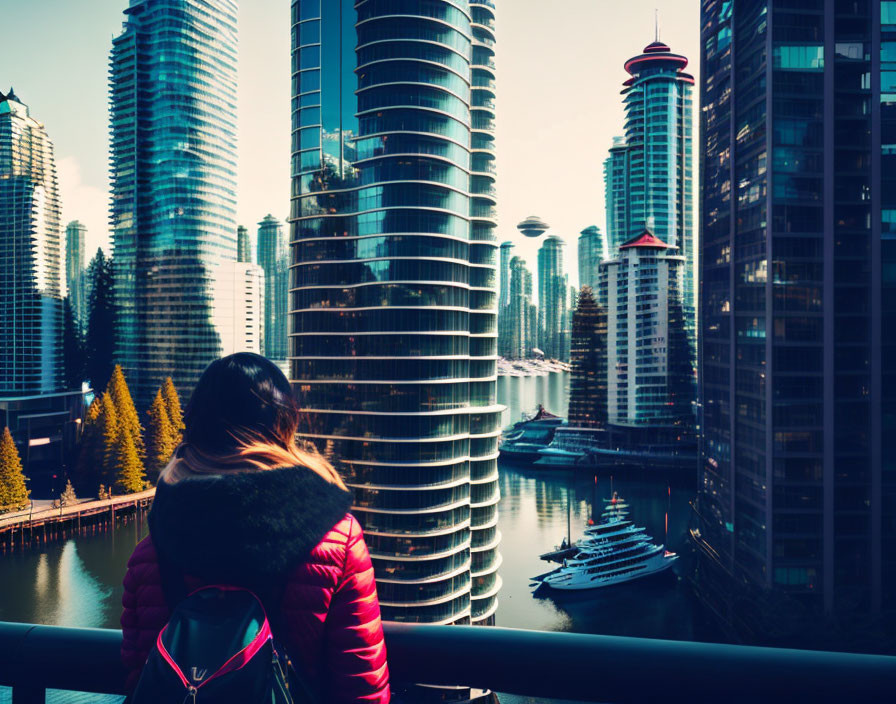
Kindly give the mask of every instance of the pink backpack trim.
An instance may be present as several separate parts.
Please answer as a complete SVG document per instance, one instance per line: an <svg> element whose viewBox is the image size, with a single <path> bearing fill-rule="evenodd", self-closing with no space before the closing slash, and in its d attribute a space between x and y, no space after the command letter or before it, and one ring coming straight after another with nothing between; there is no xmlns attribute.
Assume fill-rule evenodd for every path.
<svg viewBox="0 0 896 704"><path fill-rule="evenodd" d="M237 670L244 666L273 638L269 622L263 605L254 593L242 588L223 585L207 585L193 591L187 596L191 596L203 590L213 589L223 591L242 591L251 594L258 602L264 615L264 619L261 629L251 642L222 665L214 674L195 686L197 690L209 682L229 672ZM193 687L165 647L163 641L163 636L168 628L167 624L157 637L156 645L162 657L174 671L186 688Z"/></svg>

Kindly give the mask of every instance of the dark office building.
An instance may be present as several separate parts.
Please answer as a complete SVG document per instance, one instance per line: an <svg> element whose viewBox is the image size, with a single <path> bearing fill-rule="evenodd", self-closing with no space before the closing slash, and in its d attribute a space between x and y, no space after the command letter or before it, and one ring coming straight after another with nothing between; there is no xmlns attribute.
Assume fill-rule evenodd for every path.
<svg viewBox="0 0 896 704"><path fill-rule="evenodd" d="M896 2L866 1L704 0L702 7L702 121L701 350L702 442L696 542L701 558L694 580L702 597L729 624L762 640L820 626L818 644L845 645L846 632L895 607L886 596L896 594ZM750 614L772 614L769 605L782 607L783 623L762 623ZM825 641L825 622L843 625L840 641Z"/></svg>
<svg viewBox="0 0 896 704"><path fill-rule="evenodd" d="M605 427L607 420L607 310L597 303L590 287L584 286L578 291L577 304L572 318L571 333L571 367L568 421L571 427Z"/></svg>
<svg viewBox="0 0 896 704"><path fill-rule="evenodd" d="M290 221L290 375L306 422L300 432L334 461L355 493L353 513L363 525L376 574L380 604L384 619L431 623L492 623L497 606L499 553L497 449L501 407L496 404L497 309L494 174L494 4L491 0L457 3L440 0L292 0L293 119L293 191Z"/></svg>

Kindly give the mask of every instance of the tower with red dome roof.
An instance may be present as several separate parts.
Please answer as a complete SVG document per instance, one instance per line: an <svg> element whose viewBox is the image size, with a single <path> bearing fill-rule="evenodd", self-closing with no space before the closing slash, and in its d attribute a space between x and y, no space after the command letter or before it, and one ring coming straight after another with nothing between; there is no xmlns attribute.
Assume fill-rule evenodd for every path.
<svg viewBox="0 0 896 704"><path fill-rule="evenodd" d="M694 273L695 267L693 190L694 186L692 96L694 78L685 71L689 59L675 52L658 38L625 62L624 67L629 76L624 82L622 92L625 112L624 139L616 142L605 166L607 173L607 216L610 257L616 257L621 244L648 228L661 240L677 250L675 254L684 257L682 289L686 326L692 342L696 331Z"/></svg>

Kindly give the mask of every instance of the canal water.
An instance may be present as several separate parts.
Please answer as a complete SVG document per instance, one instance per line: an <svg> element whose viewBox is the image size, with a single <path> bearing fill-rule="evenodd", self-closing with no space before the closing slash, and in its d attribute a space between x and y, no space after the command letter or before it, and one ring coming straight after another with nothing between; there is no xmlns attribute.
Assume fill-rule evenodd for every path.
<svg viewBox="0 0 896 704"><path fill-rule="evenodd" d="M498 376L497 393L498 402L506 407L501 419L504 427L511 425L536 410L539 404L543 405L547 411L559 416L566 417L569 403L569 372L554 372L549 374L526 376Z"/></svg>
<svg viewBox="0 0 896 704"><path fill-rule="evenodd" d="M579 538L590 517L598 518L604 501L616 490L631 506L631 519L647 528L647 534L677 553L685 552L690 500L694 493L694 477L671 478L644 470L600 474L555 472L502 464L500 517L502 565L499 572L503 581L496 620L499 626L684 640L717 638L708 625L702 622L681 575L685 574L686 556L681 558L672 572L599 590L559 593L535 588L531 578L552 568L537 555L556 546L567 535L567 511L573 539ZM137 516L126 524L82 534L39 547L0 554L0 620L87 627L119 627L122 576L133 547L147 532L145 516ZM504 424L511 424L541 403L552 412L565 416L568 402L568 373L552 373L542 377L499 377L499 401L507 406Z"/></svg>

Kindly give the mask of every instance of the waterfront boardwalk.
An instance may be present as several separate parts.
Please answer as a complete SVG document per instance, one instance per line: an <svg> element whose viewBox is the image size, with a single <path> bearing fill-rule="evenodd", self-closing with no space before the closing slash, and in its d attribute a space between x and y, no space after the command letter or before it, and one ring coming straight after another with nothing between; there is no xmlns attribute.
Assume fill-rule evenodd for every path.
<svg viewBox="0 0 896 704"><path fill-rule="evenodd" d="M24 539L30 540L34 535L35 529L40 528L45 536L46 530L80 528L83 523L100 522L109 519L113 520L116 514L129 513L149 506L155 493L154 487L142 492L117 496L104 500L95 499L81 500L74 504L62 507L52 507L52 501L34 501L31 507L22 511L5 514L0 514L0 547L17 542L16 538L20 535L19 542Z"/></svg>

